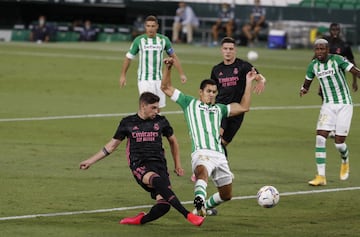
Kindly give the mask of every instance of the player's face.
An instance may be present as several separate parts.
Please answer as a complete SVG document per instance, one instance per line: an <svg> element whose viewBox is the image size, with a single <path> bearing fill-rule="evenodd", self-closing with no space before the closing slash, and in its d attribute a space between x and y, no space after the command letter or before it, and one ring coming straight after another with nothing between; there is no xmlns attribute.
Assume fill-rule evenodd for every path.
<svg viewBox="0 0 360 237"><path fill-rule="evenodd" d="M232 43L225 43L221 46L221 50L225 64L227 63L231 63L235 60L236 54L236 48L234 44Z"/></svg>
<svg viewBox="0 0 360 237"><path fill-rule="evenodd" d="M340 27L338 26L332 26L330 29L330 33L331 37L336 38L338 38L340 34Z"/></svg>
<svg viewBox="0 0 360 237"><path fill-rule="evenodd" d="M159 112L159 103L157 102L153 104L144 104L142 105L143 111L143 112L145 119L154 119Z"/></svg>
<svg viewBox="0 0 360 237"><path fill-rule="evenodd" d="M148 36L149 37L155 37L156 34L158 30L159 25L154 21L148 21L146 22L145 23L145 27L146 33Z"/></svg>
<svg viewBox="0 0 360 237"><path fill-rule="evenodd" d="M315 57L320 61L325 61L328 55L328 46L325 44L318 44L314 46Z"/></svg>
<svg viewBox="0 0 360 237"><path fill-rule="evenodd" d="M217 90L217 86L216 85L212 85L208 84L209 85L206 85L204 89L199 91L200 95L200 99L203 103L210 104L215 104L215 99L218 92Z"/></svg>

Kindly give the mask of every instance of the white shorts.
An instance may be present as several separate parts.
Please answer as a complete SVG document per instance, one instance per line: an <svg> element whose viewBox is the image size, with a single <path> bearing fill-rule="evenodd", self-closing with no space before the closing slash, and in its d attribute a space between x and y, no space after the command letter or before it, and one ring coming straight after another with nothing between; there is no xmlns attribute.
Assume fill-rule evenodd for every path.
<svg viewBox="0 0 360 237"><path fill-rule="evenodd" d="M321 108L317 124L317 130L334 131L336 135L344 136L348 136L350 128L352 118L353 110L353 105L347 104L323 104Z"/></svg>
<svg viewBox="0 0 360 237"><path fill-rule="evenodd" d="M151 92L159 96L160 98L159 104L159 108L162 108L166 106L166 95L162 92L161 87L161 81L138 81L138 88L140 96L143 92Z"/></svg>
<svg viewBox="0 0 360 237"><path fill-rule="evenodd" d="M233 180L233 175L229 167L228 162L224 154L215 151L207 150L198 150L191 154L192 158L192 171L194 171L197 166L201 165L205 166L208 172L208 177L211 177L216 187L221 187L225 185L231 184Z"/></svg>

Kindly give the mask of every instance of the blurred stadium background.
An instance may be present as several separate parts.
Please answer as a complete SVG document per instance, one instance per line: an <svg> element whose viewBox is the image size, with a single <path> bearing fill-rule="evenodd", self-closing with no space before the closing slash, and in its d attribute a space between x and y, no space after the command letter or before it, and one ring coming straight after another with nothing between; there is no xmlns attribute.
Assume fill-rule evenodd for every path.
<svg viewBox="0 0 360 237"><path fill-rule="evenodd" d="M0 41L28 41L29 28L37 19L40 14L46 15L48 21L58 29L51 41L76 41L78 37L74 33L71 27L74 21L79 20L90 19L99 29L98 41L127 41L131 39L130 33L133 22L138 15L145 16L151 14L160 17L161 23L161 33L171 36L171 26L178 1L116 0L0 0ZM267 8L267 19L270 24L268 29L263 34L262 40L267 41L271 29L283 31L287 39L286 45L282 45L278 47L309 47L316 35L326 32L328 25L332 22L340 22L343 27L343 34L347 41L356 46L360 44L360 37L356 36L360 29L360 0L285 0L281 1L271 0L261 0L262 5ZM186 2L192 6L198 16L203 19L199 29L195 34L197 42L205 44L210 40L210 27L212 19L216 17L216 13L220 3L225 1L215 0L195 0ZM228 3L232 4L235 9L238 34L243 22L247 20L254 0L228 0Z"/></svg>

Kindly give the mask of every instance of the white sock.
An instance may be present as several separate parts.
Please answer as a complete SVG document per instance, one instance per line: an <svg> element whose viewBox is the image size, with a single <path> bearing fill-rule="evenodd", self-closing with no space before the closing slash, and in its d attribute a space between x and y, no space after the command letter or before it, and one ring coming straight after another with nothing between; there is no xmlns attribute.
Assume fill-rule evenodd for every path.
<svg viewBox="0 0 360 237"><path fill-rule="evenodd" d="M326 138L322 137L324 136L317 135L316 138L316 147L315 156L318 174L318 175L325 176L326 164Z"/></svg>
<svg viewBox="0 0 360 237"><path fill-rule="evenodd" d="M204 201L206 200L207 192L206 193L207 184L204 180L200 179L197 179L195 183L195 187L194 191L195 197L198 196L200 196Z"/></svg>
<svg viewBox="0 0 360 237"><path fill-rule="evenodd" d="M210 209L215 207L224 202L225 201L221 199L219 192L218 192L214 194L206 201L205 205L206 209Z"/></svg>
<svg viewBox="0 0 360 237"><path fill-rule="evenodd" d="M343 143L339 144L335 144L336 149L339 151L342 159L342 163L347 163L349 159L349 153L346 143Z"/></svg>

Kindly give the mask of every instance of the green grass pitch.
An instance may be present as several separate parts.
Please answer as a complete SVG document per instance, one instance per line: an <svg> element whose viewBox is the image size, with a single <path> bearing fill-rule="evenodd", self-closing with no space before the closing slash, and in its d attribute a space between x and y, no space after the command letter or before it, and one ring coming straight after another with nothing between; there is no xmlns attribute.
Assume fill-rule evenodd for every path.
<svg viewBox="0 0 360 237"><path fill-rule="evenodd" d="M242 128L228 148L230 164L234 175L233 192L235 199L220 206L218 216L208 217L200 228L191 225L173 209L163 218L143 226L126 226L117 224L121 218L134 215L141 211L148 211L153 202L145 192L136 184L127 166L124 144L113 154L86 171L78 170L79 163L97 151L112 137L119 122L124 115L136 112L138 95L136 79L137 60L133 61L127 77L127 86L120 90L118 82L123 58L131 43L55 43L38 45L29 43L0 43L0 236L26 236L30 237L53 236L148 236L193 236L200 237L277 236L292 237L315 236L359 236L360 176L360 155L359 93L352 93L355 104L352 127L347 142L350 152L350 177L348 181L339 181L340 159L331 139L327 143L327 187L309 187L306 182L314 177L316 171L314 157L315 127L321 99L316 95L318 83L314 82L308 95L299 98L299 90L304 78L306 67L312 56L312 50L272 50L264 48L254 48L259 54L259 59L253 63L267 79L267 88L263 95L253 95L251 111L246 115ZM212 66L221 61L220 48L183 45L174 45L188 78L187 84L181 84L177 72L173 71L173 81L176 87L187 93L197 96L199 81L209 77ZM163 111L172 124L180 143L182 163L187 173L184 177L171 176L173 188L188 209L192 209L193 184L190 180L190 143L184 119L179 107L168 99L167 106ZM253 197L262 185L274 185L280 192L281 198L277 207L270 209L261 208ZM239 46L238 57L244 57L249 49ZM215 191L213 184L209 182L208 194ZM172 159L168 159L169 168L173 169ZM360 61L359 52L354 56Z"/></svg>

